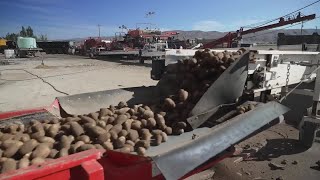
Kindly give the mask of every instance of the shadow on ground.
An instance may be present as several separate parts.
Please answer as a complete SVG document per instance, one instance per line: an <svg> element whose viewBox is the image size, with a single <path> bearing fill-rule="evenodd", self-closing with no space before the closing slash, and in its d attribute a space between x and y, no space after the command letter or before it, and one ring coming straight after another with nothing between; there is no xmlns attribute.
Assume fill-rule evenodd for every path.
<svg viewBox="0 0 320 180"><path fill-rule="evenodd" d="M131 59L123 60L122 58L116 57L106 57L100 56L95 59L97 60L106 61L118 63L122 65L130 65L139 66L150 67L152 66L151 61L152 60L145 60L143 64L138 62L140 61L135 59L129 60Z"/></svg>
<svg viewBox="0 0 320 180"><path fill-rule="evenodd" d="M303 152L307 150L307 148L303 147L298 140L294 139L284 139L280 138L282 139L273 139L267 140L267 145L262 148L253 156L256 158L254 159L259 161L270 160L273 158L277 158L283 155L288 155L297 154Z"/></svg>

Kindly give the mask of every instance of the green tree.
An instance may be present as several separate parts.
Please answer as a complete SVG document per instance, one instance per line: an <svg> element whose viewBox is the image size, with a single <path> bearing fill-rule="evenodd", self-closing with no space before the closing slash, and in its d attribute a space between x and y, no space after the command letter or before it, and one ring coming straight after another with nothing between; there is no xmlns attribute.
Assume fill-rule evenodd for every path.
<svg viewBox="0 0 320 180"><path fill-rule="evenodd" d="M26 36L29 37L34 37L33 30L29 25L26 30Z"/></svg>
<svg viewBox="0 0 320 180"><path fill-rule="evenodd" d="M20 32L20 36L25 37L27 36L27 33L23 25L22 28Z"/></svg>
<svg viewBox="0 0 320 180"><path fill-rule="evenodd" d="M9 40L16 41L18 36L19 36L19 34L11 33L7 33L7 34L5 38L5 39Z"/></svg>
<svg viewBox="0 0 320 180"><path fill-rule="evenodd" d="M47 41L48 39L47 40L47 35L45 35L41 34L38 39L38 40L43 41Z"/></svg>

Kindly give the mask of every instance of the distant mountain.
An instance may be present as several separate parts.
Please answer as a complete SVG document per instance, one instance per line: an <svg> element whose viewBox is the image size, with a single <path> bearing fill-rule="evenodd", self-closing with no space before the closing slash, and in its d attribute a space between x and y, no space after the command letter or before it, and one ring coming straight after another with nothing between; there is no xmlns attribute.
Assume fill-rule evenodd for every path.
<svg viewBox="0 0 320 180"><path fill-rule="evenodd" d="M246 35L243 36L243 43L276 43L277 39L278 33L284 33L287 35L300 35L302 30L298 29L281 29L279 30L268 30L250 34ZM222 37L227 34L227 32L209 31L189 31L175 30L171 30L174 31L179 32L179 35L176 37L181 40L194 39L216 39ZM303 29L302 34L305 35L310 35L317 31L314 29ZM73 39L68 39L66 40L80 42L85 40L85 38L71 38ZM103 39L111 39L114 37L110 36L105 36L107 37L100 37ZM318 34L320 34L320 30L317 30Z"/></svg>
<svg viewBox="0 0 320 180"><path fill-rule="evenodd" d="M277 39L278 33L284 33L287 35L300 35L302 30L298 29L286 29L284 30L268 30L255 33L246 35L243 36L243 43L276 43ZM226 32L210 31L206 32L202 31L182 31L178 30L177 32L179 32L178 38L181 39L202 39L200 38L207 39L216 39L222 37L228 33ZM314 29L304 29L302 32L303 35L310 35L317 31ZM317 30L318 34L320 34L320 30Z"/></svg>

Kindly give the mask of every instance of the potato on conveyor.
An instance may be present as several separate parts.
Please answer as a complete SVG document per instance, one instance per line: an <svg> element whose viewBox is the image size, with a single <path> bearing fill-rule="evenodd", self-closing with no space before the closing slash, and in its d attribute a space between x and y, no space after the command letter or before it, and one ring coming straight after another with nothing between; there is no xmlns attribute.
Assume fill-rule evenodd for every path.
<svg viewBox="0 0 320 180"><path fill-rule="evenodd" d="M32 151L31 158L33 159L38 157L39 158L44 158L48 157L49 153L50 155L51 149L47 143L42 143L38 145L37 146L33 152Z"/></svg>

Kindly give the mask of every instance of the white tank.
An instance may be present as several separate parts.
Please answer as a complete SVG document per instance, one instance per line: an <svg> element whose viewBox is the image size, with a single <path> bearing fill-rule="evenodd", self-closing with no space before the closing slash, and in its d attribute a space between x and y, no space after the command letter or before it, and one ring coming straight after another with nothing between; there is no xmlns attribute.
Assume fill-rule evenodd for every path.
<svg viewBox="0 0 320 180"><path fill-rule="evenodd" d="M5 57L6 59L13 58L15 55L15 51L12 49L5 49L4 51Z"/></svg>

